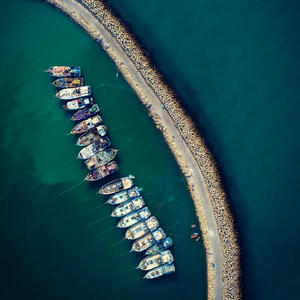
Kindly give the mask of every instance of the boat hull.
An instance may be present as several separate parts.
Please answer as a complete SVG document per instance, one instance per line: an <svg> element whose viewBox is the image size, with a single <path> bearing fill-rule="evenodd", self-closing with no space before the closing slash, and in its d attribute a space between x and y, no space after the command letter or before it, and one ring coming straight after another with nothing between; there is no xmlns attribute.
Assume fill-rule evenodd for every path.
<svg viewBox="0 0 300 300"><path fill-rule="evenodd" d="M93 105L93 106L89 108L85 108L78 111L72 116L71 120L75 122L77 121L81 121L89 118L95 115L99 112L100 112L99 106L96 104Z"/></svg>
<svg viewBox="0 0 300 300"><path fill-rule="evenodd" d="M113 194L121 191L126 190L132 187L133 185L133 180L131 180L135 177L132 175L127 176L129 177L120 178L108 183L101 187L98 193L102 194L107 195Z"/></svg>
<svg viewBox="0 0 300 300"><path fill-rule="evenodd" d="M85 180L90 181L97 181L102 179L112 174L118 170L118 165L115 163L117 162L112 161L112 162L93 170L86 176Z"/></svg>
<svg viewBox="0 0 300 300"><path fill-rule="evenodd" d="M84 162L86 166L89 170L92 170L102 166L108 163L114 159L117 154L118 150L112 148L102 151L88 159Z"/></svg>
<svg viewBox="0 0 300 300"><path fill-rule="evenodd" d="M55 80L52 84L57 88L61 89L62 88L71 88L83 86L84 83L83 78L79 77L80 78L74 78L62 77L64 78L59 78Z"/></svg>
<svg viewBox="0 0 300 300"><path fill-rule="evenodd" d="M123 203L130 199L140 196L140 191L139 193L138 187L134 187L127 190L119 192L109 197L108 201L106 203L113 205L118 205Z"/></svg>
<svg viewBox="0 0 300 300"><path fill-rule="evenodd" d="M166 251L159 252L146 257L143 259L142 259L137 268L138 268L144 271L148 271L155 268L160 266L164 264L169 264L174 262L174 258L170 250L164 250Z"/></svg>
<svg viewBox="0 0 300 300"><path fill-rule="evenodd" d="M91 87L89 86L80 86L82 87L71 88L67 88L63 89L56 93L56 97L60 99L61 100L67 101L79 98L87 97L91 95Z"/></svg>
<svg viewBox="0 0 300 300"><path fill-rule="evenodd" d="M173 242L171 238L169 237L167 237L155 245L146 250L146 255L148 255L161 251L169 249L173 244Z"/></svg>
<svg viewBox="0 0 300 300"><path fill-rule="evenodd" d="M107 132L107 127L104 125L100 125L90 131L87 132L83 134L78 138L77 142L77 146L87 146L99 140L105 136Z"/></svg>
<svg viewBox="0 0 300 300"><path fill-rule="evenodd" d="M141 221L148 219L151 215L151 213L148 207L146 207L141 209L136 212L131 213L128 215L122 218L117 225L117 227L122 228L127 228L132 226Z"/></svg>
<svg viewBox="0 0 300 300"><path fill-rule="evenodd" d="M76 99L66 102L66 104L62 105L63 109L65 110L74 111L88 107L94 104L94 101L92 97L86 97L88 98Z"/></svg>
<svg viewBox="0 0 300 300"><path fill-rule="evenodd" d="M125 234L125 239L131 240L135 240L140 238L149 233L155 230L159 227L159 223L155 216L151 216L150 218L145 221L139 223L133 226L128 229L127 230Z"/></svg>
<svg viewBox="0 0 300 300"><path fill-rule="evenodd" d="M79 159L88 159L92 157L94 155L110 147L111 143L108 137L104 137L102 138L101 138L94 143L87 146L83 148L82 149L79 153L78 156Z"/></svg>
<svg viewBox="0 0 300 300"><path fill-rule="evenodd" d="M147 234L141 238L136 240L133 244L132 249L132 251L141 252L146 250L158 242L162 240L167 236L161 228L158 228L151 233L151 232Z"/></svg>
<svg viewBox="0 0 300 300"><path fill-rule="evenodd" d="M80 67L68 66L52 66L54 67L50 67L46 72L48 72L51 77L55 77L59 78L66 77L80 77L81 75L81 69Z"/></svg>
<svg viewBox="0 0 300 300"><path fill-rule="evenodd" d="M155 268L147 272L145 276L143 277L146 279L154 279L162 276L165 275L171 274L171 273L175 272L175 267L173 263L169 264L165 264L161 266Z"/></svg>
<svg viewBox="0 0 300 300"><path fill-rule="evenodd" d="M145 203L142 197L138 197L123 203L116 207L111 214L112 217L122 217L132 212L142 208L145 204Z"/></svg>
<svg viewBox="0 0 300 300"><path fill-rule="evenodd" d="M73 128L70 133L73 134L82 134L94 128L98 125L102 123L102 118L99 116L101 115L96 115L92 117L82 121L80 123L73 127Z"/></svg>

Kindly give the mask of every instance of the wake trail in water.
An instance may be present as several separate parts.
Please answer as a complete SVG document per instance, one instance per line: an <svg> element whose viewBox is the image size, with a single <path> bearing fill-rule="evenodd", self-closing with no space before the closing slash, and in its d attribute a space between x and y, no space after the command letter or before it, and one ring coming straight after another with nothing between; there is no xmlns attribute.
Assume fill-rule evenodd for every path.
<svg viewBox="0 0 300 300"><path fill-rule="evenodd" d="M112 231L115 229L113 228L109 228L109 229L97 235L96 236L95 238L97 239Z"/></svg>
<svg viewBox="0 0 300 300"><path fill-rule="evenodd" d="M126 270L120 272L122 273L126 273L132 271L132 270L136 270L136 267L133 267Z"/></svg>
<svg viewBox="0 0 300 300"><path fill-rule="evenodd" d="M125 239L121 240L113 244L112 243L112 247L114 247L120 245L124 240Z"/></svg>
<svg viewBox="0 0 300 300"><path fill-rule="evenodd" d="M166 200L164 199L161 203L157 210L156 211L154 215L158 215L157 214L164 204Z"/></svg>
<svg viewBox="0 0 300 300"><path fill-rule="evenodd" d="M68 192L74 189L80 185L85 181L83 179L82 181L78 183L66 190L59 194L59 197Z"/></svg>
<svg viewBox="0 0 300 300"><path fill-rule="evenodd" d="M106 203L103 203L97 206L93 209L90 211L93 212L98 209L99 209L106 205Z"/></svg>
<svg viewBox="0 0 300 300"><path fill-rule="evenodd" d="M54 102L56 101L52 101L52 104L51 102L47 111L47 114L50 113L54 105Z"/></svg>
<svg viewBox="0 0 300 300"><path fill-rule="evenodd" d="M120 257L130 254L132 252L127 251L123 253L118 256Z"/></svg>
<svg viewBox="0 0 300 300"><path fill-rule="evenodd" d="M105 216L104 216L101 218L89 224L84 227L83 228L83 229L87 229L100 222L110 217L111 216L107 215Z"/></svg>

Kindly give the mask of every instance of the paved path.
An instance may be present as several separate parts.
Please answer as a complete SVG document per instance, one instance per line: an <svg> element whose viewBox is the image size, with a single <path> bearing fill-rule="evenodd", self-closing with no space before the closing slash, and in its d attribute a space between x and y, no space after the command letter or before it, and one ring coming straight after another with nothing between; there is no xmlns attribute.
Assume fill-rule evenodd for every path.
<svg viewBox="0 0 300 300"><path fill-rule="evenodd" d="M167 112L161 107L161 103L158 97L147 83L135 66L118 43L106 29L92 13L82 5L75 0L60 0L60 2L67 5L89 23L89 25L103 36L103 40L118 54L120 62L124 64L127 70L136 81L147 97L147 101L151 104L151 112L156 113L160 118L162 124L172 137L174 135L174 141L178 150L180 151L184 160L185 160L191 171L192 176L186 179L192 181L198 190L202 200L202 205L206 216L208 229L212 247L211 252L206 252L207 260L207 264L215 264L215 299L223 299L222 263L220 244L217 231L217 226L214 217L209 198L201 172L189 148L181 136L178 130Z"/></svg>

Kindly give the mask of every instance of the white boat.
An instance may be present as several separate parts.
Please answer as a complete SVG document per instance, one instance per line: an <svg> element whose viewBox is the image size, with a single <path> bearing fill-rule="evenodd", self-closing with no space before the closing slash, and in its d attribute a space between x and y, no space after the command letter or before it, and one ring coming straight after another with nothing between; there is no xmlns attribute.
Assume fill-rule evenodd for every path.
<svg viewBox="0 0 300 300"><path fill-rule="evenodd" d="M139 223L127 229L125 236L126 239L133 240L137 239L143 236L149 232L153 231L159 227L159 223L156 217L155 216L151 216L150 218L145 221Z"/></svg>
<svg viewBox="0 0 300 300"><path fill-rule="evenodd" d="M133 185L133 181L134 177L133 175L129 175L129 176L122 178L117 179L110 182L106 184L99 189L98 193L106 195L113 194L121 191L126 190L132 187Z"/></svg>
<svg viewBox="0 0 300 300"><path fill-rule="evenodd" d="M135 241L132 246L132 251L140 252L145 250L152 246L166 237L166 235L164 231L160 228L159 228L154 231L150 233L147 234L141 238Z"/></svg>
<svg viewBox="0 0 300 300"><path fill-rule="evenodd" d="M133 188L123 191L117 193L109 197L108 201L106 203L114 205L117 205L125 202L130 199L140 196L140 193L138 187L133 187Z"/></svg>
<svg viewBox="0 0 300 300"><path fill-rule="evenodd" d="M175 272L175 267L173 263L169 264L165 264L156 268L155 268L150 271L148 271L144 277L146 279L152 279L157 278L161 276L170 274L171 273Z"/></svg>
<svg viewBox="0 0 300 300"><path fill-rule="evenodd" d="M77 110L82 109L94 104L94 101L92 97L88 97L84 98L76 99L68 101L67 102L67 103L61 106L66 110L74 111Z"/></svg>
<svg viewBox="0 0 300 300"><path fill-rule="evenodd" d="M144 220L148 219L151 215L151 212L148 207L145 207L135 212L129 214L125 216L121 219L117 225L117 227L122 228L126 228L132 226L141 221Z"/></svg>
<svg viewBox="0 0 300 300"><path fill-rule="evenodd" d="M113 211L111 214L112 217L121 217L126 215L134 211L142 208L145 204L145 203L142 197L140 196L117 206Z"/></svg>
<svg viewBox="0 0 300 300"><path fill-rule="evenodd" d="M71 100L79 98L86 97L91 95L91 87L89 86L82 86L80 87L63 89L56 93L56 97L62 100Z"/></svg>
<svg viewBox="0 0 300 300"><path fill-rule="evenodd" d="M143 259L142 259L137 268L141 269L142 270L147 271L168 263L169 264L173 262L174 260L174 258L170 250L164 250L166 251L159 252L152 255L148 256Z"/></svg>

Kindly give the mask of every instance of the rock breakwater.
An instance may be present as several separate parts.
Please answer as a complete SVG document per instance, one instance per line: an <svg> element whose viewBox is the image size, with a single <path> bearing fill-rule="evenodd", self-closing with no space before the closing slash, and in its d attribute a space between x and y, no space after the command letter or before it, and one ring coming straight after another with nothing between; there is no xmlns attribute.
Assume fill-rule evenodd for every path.
<svg viewBox="0 0 300 300"><path fill-rule="evenodd" d="M200 224L206 250L207 266L208 299L237 299L241 298L239 279L240 275L239 260L239 249L233 223L233 219L229 211L225 194L222 188L221 181L213 159L202 138L197 131L191 119L185 112L172 91L163 81L161 76L151 64L147 57L134 39L128 32L126 28L113 14L105 4L97 0L46 0L66 13L87 31L86 32L98 42L114 61L126 79L132 87L142 102L147 108L157 127L162 133L177 161L186 179L195 207ZM150 93L154 93L160 104L163 108L157 106L152 100ZM102 27L95 27L95 21L83 10L87 10ZM125 53L132 65L127 64L120 54ZM143 81L139 80L134 75L136 71ZM192 160L187 159L189 150L192 155ZM118 48L111 46L117 42ZM174 124L177 131L171 129ZM187 152L181 150L186 146ZM168 123L169 118L173 124ZM168 120L164 115L168 114ZM203 186L202 190L199 186Z"/></svg>

